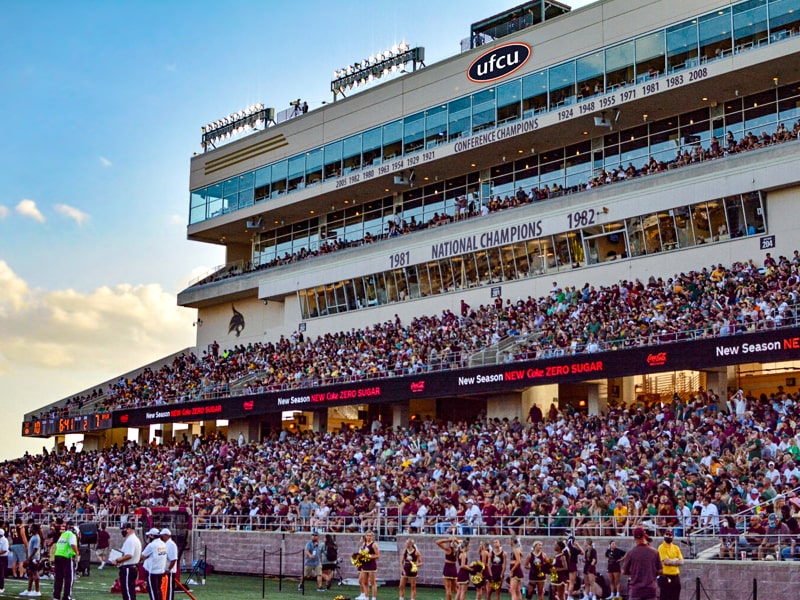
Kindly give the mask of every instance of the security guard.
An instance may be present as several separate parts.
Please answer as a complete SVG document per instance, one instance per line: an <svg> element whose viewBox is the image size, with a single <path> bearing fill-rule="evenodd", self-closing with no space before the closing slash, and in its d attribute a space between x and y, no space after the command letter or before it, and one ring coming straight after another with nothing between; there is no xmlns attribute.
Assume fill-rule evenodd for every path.
<svg viewBox="0 0 800 600"><path fill-rule="evenodd" d="M114 561L114 565L119 568L119 576L122 596L124 600L136 600L136 583L138 572L138 565L140 561L142 549L141 541L137 537L133 528L129 523L123 523L120 527L120 531L124 537L124 541L121 550L122 555Z"/></svg>
<svg viewBox="0 0 800 600"><path fill-rule="evenodd" d="M70 600L74 577L74 563L75 559L78 555L79 538L80 532L76 526L70 527L68 526L65 530L59 537L55 544L54 561L54 581L53 596L54 600Z"/></svg>
<svg viewBox="0 0 800 600"><path fill-rule="evenodd" d="M147 582L149 595L151 600L162 600L162 583L167 567L167 548L165 543L160 537L160 531L156 528L151 528L146 534L149 542L142 552L141 556L147 576Z"/></svg>
<svg viewBox="0 0 800 600"><path fill-rule="evenodd" d="M174 596L174 579L176 576L178 568L178 546L171 537L171 532L167 527L160 530L160 538L165 542L167 549L167 570L162 587L163 593L162 592L163 600L173 600Z"/></svg>

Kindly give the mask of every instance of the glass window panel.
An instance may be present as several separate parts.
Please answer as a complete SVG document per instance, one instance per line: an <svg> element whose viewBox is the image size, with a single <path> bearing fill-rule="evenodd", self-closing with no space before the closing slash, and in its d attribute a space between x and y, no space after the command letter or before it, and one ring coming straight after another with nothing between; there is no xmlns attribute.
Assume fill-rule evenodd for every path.
<svg viewBox="0 0 800 600"><path fill-rule="evenodd" d="M547 71L542 71L530 74L524 77L522 81L523 115L524 118L529 118L536 113L547 110L548 104L547 96L548 86L548 78Z"/></svg>
<svg viewBox="0 0 800 600"><path fill-rule="evenodd" d="M487 259L489 263L489 269L490 279L492 283L502 282L504 278L501 256L499 248L491 248L487 250Z"/></svg>
<svg viewBox="0 0 800 600"><path fill-rule="evenodd" d="M685 248L693 246L697 243L694 236L694 229L692 225L691 207L687 206L681 206L672 210L674 218L679 248Z"/></svg>
<svg viewBox="0 0 800 600"><path fill-rule="evenodd" d="M365 308L368 306L366 289L363 278L357 277L352 280L352 284L354 292L355 298L356 307L360 309L361 308Z"/></svg>
<svg viewBox="0 0 800 600"><path fill-rule="evenodd" d="M668 163L676 158L676 152L680 152L680 137L676 119L672 118L655 122L650 125L650 155L658 162Z"/></svg>
<svg viewBox="0 0 800 600"><path fill-rule="evenodd" d="M731 53L732 43L731 9L728 7L700 17L698 25L699 35L700 56L707 60L712 60L725 57Z"/></svg>
<svg viewBox="0 0 800 600"><path fill-rule="evenodd" d="M234 177L225 181L223 185L223 199L222 208L223 212L229 212L238 208L238 178Z"/></svg>
<svg viewBox="0 0 800 600"><path fill-rule="evenodd" d="M286 192L286 181L288 169L288 161L284 160L272 165L272 174L271 193L272 197L282 194Z"/></svg>
<svg viewBox="0 0 800 600"><path fill-rule="evenodd" d="M447 108L445 104L434 108L430 109L425 112L425 144L427 148L432 148L439 144L446 142L447 138Z"/></svg>
<svg viewBox="0 0 800 600"><path fill-rule="evenodd" d="M428 268L427 264L417 265L417 272L419 284L419 289L420 297L427 297L432 294L431 287L431 281L429 277Z"/></svg>
<svg viewBox="0 0 800 600"><path fill-rule="evenodd" d="M254 203L254 191L253 188L242 191L240 191L238 195L238 208L242 208L250 206Z"/></svg>
<svg viewBox="0 0 800 600"><path fill-rule="evenodd" d="M206 218L207 201L206 194L206 188L198 190L191 193L190 206L190 215L189 219L190 223L197 223L205 220Z"/></svg>
<svg viewBox="0 0 800 600"><path fill-rule="evenodd" d="M404 134L404 153L409 154L417 151L423 148L424 142L423 143L424 135L425 117L423 112L408 116L404 120L403 130Z"/></svg>
<svg viewBox="0 0 800 600"><path fill-rule="evenodd" d="M310 314L309 307L306 290L298 290L298 299L300 304L301 310L301 317L304 319L308 319Z"/></svg>
<svg viewBox="0 0 800 600"><path fill-rule="evenodd" d="M673 211L669 210L670 211L664 211L658 214L658 219L659 231L661 240L662 250L667 251L673 250L678 248L678 240Z"/></svg>
<svg viewBox="0 0 800 600"><path fill-rule="evenodd" d="M710 234L713 241L719 241L719 236L727 234L729 230L724 202L720 199L707 202L710 225Z"/></svg>
<svg viewBox="0 0 800 600"><path fill-rule="evenodd" d="M467 276L464 256L454 256L449 259L450 266L449 264L448 270L452 273L453 281L452 285L455 290L465 289L469 287L469 281Z"/></svg>
<svg viewBox="0 0 800 600"><path fill-rule="evenodd" d="M363 165L379 164L381 162L382 150L382 128L380 127L362 133L363 157Z"/></svg>
<svg viewBox="0 0 800 600"><path fill-rule="evenodd" d="M302 155L291 157L288 162L288 190L290 191L304 187L305 173L305 154Z"/></svg>
<svg viewBox="0 0 800 600"><path fill-rule="evenodd" d="M224 197L228 197L233 196L238 193L238 178L234 177L229 179L224 182L223 191Z"/></svg>
<svg viewBox="0 0 800 600"><path fill-rule="evenodd" d="M343 141L343 172L345 173L360 168L361 164L361 135L355 135L347 138Z"/></svg>
<svg viewBox="0 0 800 600"><path fill-rule="evenodd" d="M586 184L590 178L592 169L591 158L591 141L587 140L584 142L569 146L565 150L566 187L571 188Z"/></svg>
<svg viewBox="0 0 800 600"><path fill-rule="evenodd" d="M549 83L550 103L549 105L551 109L559 106L573 104L575 101L575 61L569 61L569 62L549 68Z"/></svg>
<svg viewBox="0 0 800 600"><path fill-rule="evenodd" d="M386 287L386 291L387 303L396 302L401 298L399 298L397 282L395 278L395 271L388 271L384 273L384 278Z"/></svg>
<svg viewBox="0 0 800 600"><path fill-rule="evenodd" d="M421 297L421 293L417 266L413 265L404 269L403 268L405 282L406 282L408 298L415 299Z"/></svg>
<svg viewBox="0 0 800 600"><path fill-rule="evenodd" d="M547 268L547 258L546 253L540 245L540 240L536 239L525 242L529 265L529 275L539 275L544 273Z"/></svg>
<svg viewBox="0 0 800 600"><path fill-rule="evenodd" d="M647 124L626 130L620 133L620 142L621 160L622 164L627 165L631 162L638 169L642 167L646 162L649 154L648 139L647 135L648 131Z"/></svg>
<svg viewBox="0 0 800 600"><path fill-rule="evenodd" d="M431 290L431 294L439 294L445 291L442 285L442 278L438 260L427 263L428 273L430 278Z"/></svg>
<svg viewBox="0 0 800 600"><path fill-rule="evenodd" d="M493 127L495 123L495 88L490 88L473 94L472 117L472 133Z"/></svg>
<svg viewBox="0 0 800 600"><path fill-rule="evenodd" d="M614 88L627 85L634 82L634 41L631 41L608 48L605 52L606 83L609 88Z"/></svg>
<svg viewBox="0 0 800 600"><path fill-rule="evenodd" d="M312 185L321 181L322 179L323 148L316 149L306 153L306 176L305 180L307 185Z"/></svg>
<svg viewBox="0 0 800 600"><path fill-rule="evenodd" d="M454 140L468 134L470 130L471 104L472 100L470 95L450 102L448 105L448 140Z"/></svg>
<svg viewBox="0 0 800 600"><path fill-rule="evenodd" d="M564 233L553 236L555 251L556 267L559 271L570 267L572 263L572 256L569 237L567 233Z"/></svg>
<svg viewBox="0 0 800 600"><path fill-rule="evenodd" d="M756 192L743 195L743 206L746 223L746 227L747 235L754 235L766 232L764 213L764 207L761 201L760 193Z"/></svg>
<svg viewBox="0 0 800 600"><path fill-rule="evenodd" d="M399 120L383 125L383 156L384 160L389 160L400 156L402 151L402 141L403 123Z"/></svg>
<svg viewBox="0 0 800 600"><path fill-rule="evenodd" d="M364 286L366 302L366 306L377 306L378 304L377 281L375 276L371 276L362 278Z"/></svg>
<svg viewBox="0 0 800 600"><path fill-rule="evenodd" d="M690 21L668 28L666 33L667 53L667 60L669 71L673 71L685 68L693 68L699 66L698 47L698 38L697 19Z"/></svg>
<svg viewBox="0 0 800 600"><path fill-rule="evenodd" d="M480 285L487 285L491 280L491 272L486 251L479 251L474 254L476 265L476 271Z"/></svg>
<svg viewBox="0 0 800 600"><path fill-rule="evenodd" d="M527 252L527 247L525 242L519 242L521 243L514 244L512 248L515 264L515 268L518 278L524 278L532 275L530 261Z"/></svg>
<svg viewBox="0 0 800 600"><path fill-rule="evenodd" d="M694 237L697 245L712 242L711 229L706 202L696 203L692 208L692 225L694 229Z"/></svg>
<svg viewBox="0 0 800 600"><path fill-rule="evenodd" d="M576 72L578 88L578 95L585 98L598 94L603 93L605 86L603 74L604 74L604 52L601 50L590 55L582 57L576 60Z"/></svg>
<svg viewBox="0 0 800 600"><path fill-rule="evenodd" d="M555 184L555 190L563 186L565 174L564 167L564 148L556 148L540 156L540 186L547 191L552 191Z"/></svg>
<svg viewBox="0 0 800 600"><path fill-rule="evenodd" d="M271 167L272 166L267 166L256 170L254 183L255 187L255 192L254 197L256 202L270 198Z"/></svg>
<svg viewBox="0 0 800 600"><path fill-rule="evenodd" d="M522 113L521 108L521 95L522 83L521 78L501 85L497 89L497 123L500 124L521 118Z"/></svg>
<svg viewBox="0 0 800 600"><path fill-rule="evenodd" d="M637 82L642 82L649 78L659 76L665 72L665 32L662 30L639 38L635 39L636 74Z"/></svg>
<svg viewBox="0 0 800 600"><path fill-rule="evenodd" d="M254 180L254 175L255 175L253 171L249 171L249 172L239 175L238 180L238 188L240 192L249 189L253 188Z"/></svg>
<svg viewBox="0 0 800 600"><path fill-rule="evenodd" d="M480 274L478 273L475 255L472 253L463 255L460 278L461 278L462 283L466 277L466 285L472 288L480 284Z"/></svg>
<svg viewBox="0 0 800 600"><path fill-rule="evenodd" d="M506 280L513 280L518 278L513 246L510 245L499 248L499 252L503 278Z"/></svg>
<svg viewBox="0 0 800 600"><path fill-rule="evenodd" d="M770 37L771 41L780 41L785 38L797 34L800 29L800 0L770 0L768 12L769 16Z"/></svg>
<svg viewBox="0 0 800 600"><path fill-rule="evenodd" d="M337 178L341 176L342 145L342 141L337 141L324 146L324 178L327 179Z"/></svg>
<svg viewBox="0 0 800 600"><path fill-rule="evenodd" d="M551 271L558 270L558 262L555 251L555 247L552 236L547 236L539 240L541 255L544 261L545 271Z"/></svg>
<svg viewBox="0 0 800 600"><path fill-rule="evenodd" d="M642 219L638 216L626 219L626 226L629 249L629 255L633 257L644 255L646 252L646 247L644 235Z"/></svg>
<svg viewBox="0 0 800 600"><path fill-rule="evenodd" d="M718 232L721 241L730 237L744 237L747 233L747 227L744 214L741 195L735 195L735 196L724 198L725 209L727 220L727 230Z"/></svg>
<svg viewBox="0 0 800 600"><path fill-rule="evenodd" d="M749 0L733 6L734 40L736 53L746 51L767 42L767 0Z"/></svg>
<svg viewBox="0 0 800 600"><path fill-rule="evenodd" d="M764 131L771 132L777 128L777 106L774 89L745 98L744 102L745 114L745 130L749 133L751 132L758 136Z"/></svg>

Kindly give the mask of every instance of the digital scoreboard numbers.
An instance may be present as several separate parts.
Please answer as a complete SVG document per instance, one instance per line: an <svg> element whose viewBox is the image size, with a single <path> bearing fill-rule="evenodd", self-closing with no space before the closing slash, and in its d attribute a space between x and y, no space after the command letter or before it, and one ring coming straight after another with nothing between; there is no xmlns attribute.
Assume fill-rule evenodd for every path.
<svg viewBox="0 0 800 600"><path fill-rule="evenodd" d="M112 425L111 413L82 415L59 417L53 417L23 422L22 436L46 436L64 434L75 434L110 429Z"/></svg>

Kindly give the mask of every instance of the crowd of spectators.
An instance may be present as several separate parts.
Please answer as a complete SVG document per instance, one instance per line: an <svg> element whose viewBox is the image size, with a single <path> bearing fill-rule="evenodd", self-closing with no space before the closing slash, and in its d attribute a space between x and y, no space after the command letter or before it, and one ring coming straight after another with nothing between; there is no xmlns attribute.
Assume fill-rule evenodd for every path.
<svg viewBox="0 0 800 600"><path fill-rule="evenodd" d="M472 422L443 422L426 418L412 421L410 427L383 427L378 420L362 428L320 432L281 430L257 442L229 440L218 434L189 439L186 435L164 445L138 445L132 442L98 451L31 454L0 464L0 497L7 517L70 518L110 521L116 518L130 518L137 507L163 505L192 507L198 527L241 528L290 531L361 531L370 527L388 535L407 530L415 533L526 534L626 535L639 524L655 531L674 526L682 536L697 531L724 536L727 515L737 515L734 524L742 534L744 517L756 517L750 527L782 523L785 548L798 534L800 456L800 391L754 395L731 389L722 398L700 387L695 393L643 409L641 405L610 407L605 415L591 416L575 412L532 408L527 419L479 419Z"/></svg>
<svg viewBox="0 0 800 600"><path fill-rule="evenodd" d="M385 231L378 236L368 232L363 238L351 239L340 238L323 242L315 249L303 249L256 264L252 263L227 266L199 281L196 285L201 285L237 276L245 273L299 262L306 259L435 227L466 219L484 216L496 212L620 182L667 171L689 165L722 158L798 139L800 135L800 120L789 130L781 123L771 135L764 131L759 136L750 131L737 141L732 132L728 132L722 142L713 135L707 148L698 142L685 145L677 150L675 156L669 160L661 160L651 157L638 168L631 161L626 167L620 164L617 168L602 170L584 184L566 187L555 182L532 188L527 192L521 187L514 193L501 196L496 194L480 201L474 194L457 198L452 206L424 221L419 221L413 216L409 219L403 219L400 214L393 215L387 221Z"/></svg>
<svg viewBox="0 0 800 600"><path fill-rule="evenodd" d="M221 350L216 342L200 355L182 354L160 368L147 368L135 377L119 379L98 396L96 391L88 398L70 399L68 409L88 403L96 411L194 401L233 394L251 394L465 367L473 354L493 346L513 335L518 340L514 350L505 355L506 362L580 353L588 353L708 337L725 336L795 324L800 293L800 252L795 251L792 258L767 255L760 266L753 261L737 262L727 268L720 264L663 278L652 276L647 282L624 280L609 286L560 287L555 281L550 292L543 297L512 300L497 298L493 303L473 308L463 302L459 315L447 309L439 315L415 317L405 324L398 318L366 327L306 339L301 331L275 341L252 343ZM65 412L64 405L48 409L51 415Z"/></svg>

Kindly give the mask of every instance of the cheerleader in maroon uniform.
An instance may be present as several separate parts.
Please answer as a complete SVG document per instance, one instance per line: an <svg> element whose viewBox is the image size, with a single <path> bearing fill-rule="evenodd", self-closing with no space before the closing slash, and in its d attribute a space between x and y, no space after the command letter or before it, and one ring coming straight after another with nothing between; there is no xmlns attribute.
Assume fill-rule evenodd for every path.
<svg viewBox="0 0 800 600"><path fill-rule="evenodd" d="M443 578L445 594L445 600L453 600L453 596L457 594L456 583L458 571L457 564L458 553L457 551L460 541L454 537L449 538L436 541L437 546L445 552L445 557L443 571Z"/></svg>
<svg viewBox="0 0 800 600"><path fill-rule="evenodd" d="M597 562L598 554L591 539L586 539L584 553L584 566L583 570L584 576L584 588L585 594L584 598L592 600L598 600L593 590L597 572Z"/></svg>
<svg viewBox="0 0 800 600"><path fill-rule="evenodd" d="M471 570L469 564L468 554L469 550L469 540L464 540L459 547L457 557L457 565L458 569L456 582L457 586L456 600L465 600L467 589L470 583Z"/></svg>
<svg viewBox="0 0 800 600"><path fill-rule="evenodd" d="M482 580L480 584L476 585L476 600L483 600L484 594L488 600L489 596L489 587L491 576L490 553L490 549L489 542L482 540L479 544L479 560L484 566L481 574Z"/></svg>
<svg viewBox="0 0 800 600"><path fill-rule="evenodd" d="M366 551L369 555L369 559L361 566L359 574L359 582L361 589L361 599L365 600L370 597L369 592L372 591L371 600L376 600L377 594L377 583L376 579L377 567L377 561L380 557L380 552L378 547L374 540L374 535L372 531L367 531L365 534L360 546L360 551Z"/></svg>
<svg viewBox="0 0 800 600"><path fill-rule="evenodd" d="M511 537L510 578L509 591L511 596L511 600L522 600L521 585L524 575L523 571L521 551L518 539Z"/></svg>
<svg viewBox="0 0 800 600"><path fill-rule="evenodd" d="M500 539L495 539L493 542L489 560L490 564L490 589L488 597L491 600L492 592L494 592L496 600L500 600L500 596L502 585L507 563L507 554L502 548Z"/></svg>
<svg viewBox="0 0 800 600"><path fill-rule="evenodd" d="M401 554L400 563L401 574L399 588L399 600L404 600L404 595L406 583L410 583L411 596L411 600L416 600L416 585L418 570L422 563L422 557L413 539L409 538L406 542L406 546L404 550Z"/></svg>
<svg viewBox="0 0 800 600"><path fill-rule="evenodd" d="M527 595L526 593L527 600L531 600L535 592L538 600L544 600L544 594L545 582L550 569L550 565L547 557L543 550L543 545L541 541L536 541L533 545L531 552L526 559L525 566L529 573Z"/></svg>
<svg viewBox="0 0 800 600"><path fill-rule="evenodd" d="M554 592L554 596L555 600L566 600L566 588L569 577L568 573L569 569L566 546L563 541L559 540L554 545L555 553L554 562L552 567L555 571L555 577L551 579L551 586Z"/></svg>

